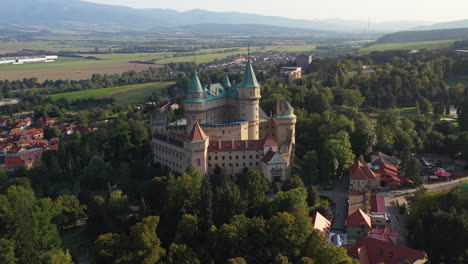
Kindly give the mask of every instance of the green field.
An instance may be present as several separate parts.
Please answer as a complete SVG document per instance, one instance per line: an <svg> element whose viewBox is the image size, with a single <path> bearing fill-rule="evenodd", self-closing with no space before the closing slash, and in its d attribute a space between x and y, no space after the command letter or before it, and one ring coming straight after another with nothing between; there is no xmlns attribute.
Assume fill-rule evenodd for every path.
<svg viewBox="0 0 468 264"><path fill-rule="evenodd" d="M133 104L145 102L146 99L154 93L160 94L167 87L175 83L173 82L162 82L160 83L154 83L151 85L143 87L139 87L130 89L123 92L118 92L112 95L112 99L113 97L117 103L129 104Z"/></svg>
<svg viewBox="0 0 468 264"><path fill-rule="evenodd" d="M432 50L448 48L454 43L453 39L448 41L435 41L423 42L401 43L379 44L359 49L359 53L365 53L377 51L400 50L414 50L423 49Z"/></svg>
<svg viewBox="0 0 468 264"><path fill-rule="evenodd" d="M174 84L170 82L160 82L155 83L137 84L132 85L120 86L107 88L95 89L73 92L64 93L56 94L49 96L54 100L61 98L65 98L70 101L82 99L97 98L106 98L115 97L119 102L134 103L139 102L139 100L143 100L150 96L154 91L161 91L165 87L172 84Z"/></svg>
<svg viewBox="0 0 468 264"><path fill-rule="evenodd" d="M398 108L397 110L400 114L400 115L404 116L416 114L416 107L409 107L405 108Z"/></svg>

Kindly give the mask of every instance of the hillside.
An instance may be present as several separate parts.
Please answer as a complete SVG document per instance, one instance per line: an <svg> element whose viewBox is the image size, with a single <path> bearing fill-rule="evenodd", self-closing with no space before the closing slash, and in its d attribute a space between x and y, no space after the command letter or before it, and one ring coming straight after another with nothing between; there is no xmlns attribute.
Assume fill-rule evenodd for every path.
<svg viewBox="0 0 468 264"><path fill-rule="evenodd" d="M292 19L274 16L267 16L234 12L214 12L197 9L183 12L165 9L136 9L127 7L99 4L77 0L17 0L15 1L3 1L0 11L0 24L30 25L70 29L92 29L101 28L120 29L124 28L131 29L168 28L188 25L217 23L222 24L259 24L283 27L312 29L316 30L363 33L367 26L367 21L351 21L335 19L317 20ZM392 32L417 26L420 22L412 21L373 23L373 32Z"/></svg>
<svg viewBox="0 0 468 264"><path fill-rule="evenodd" d="M223 24L209 23L207 24L202 24L188 25L180 27L178 29L189 32L194 33L217 34L289 34L287 35L296 34L336 34L333 32L327 32L318 30L310 29L299 28L283 27L267 25L257 24Z"/></svg>
<svg viewBox="0 0 468 264"><path fill-rule="evenodd" d="M414 28L414 30L426 30L445 29L464 28L468 28L468 19L463 19L465 20L460 20L447 22L439 23L431 25L423 26L419 26Z"/></svg>
<svg viewBox="0 0 468 264"><path fill-rule="evenodd" d="M382 37L376 41L377 44L394 43L408 43L415 42L432 41L455 40L461 40L468 39L468 28L458 28L456 29L448 29L432 30L410 31L405 31L388 34Z"/></svg>

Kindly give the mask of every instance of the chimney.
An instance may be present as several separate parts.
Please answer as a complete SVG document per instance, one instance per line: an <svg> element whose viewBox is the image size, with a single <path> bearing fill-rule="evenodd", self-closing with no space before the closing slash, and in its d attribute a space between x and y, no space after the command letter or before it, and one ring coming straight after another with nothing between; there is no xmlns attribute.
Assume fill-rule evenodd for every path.
<svg viewBox="0 0 468 264"><path fill-rule="evenodd" d="M221 140L219 138L218 143L218 148L221 149Z"/></svg>
<svg viewBox="0 0 468 264"><path fill-rule="evenodd" d="M234 139L232 139L232 148L234 151L235 148Z"/></svg>

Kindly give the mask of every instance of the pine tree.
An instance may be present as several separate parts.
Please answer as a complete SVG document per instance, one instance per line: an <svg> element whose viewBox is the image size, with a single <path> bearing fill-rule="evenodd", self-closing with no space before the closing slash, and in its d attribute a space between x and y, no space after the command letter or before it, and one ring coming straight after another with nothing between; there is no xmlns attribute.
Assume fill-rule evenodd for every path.
<svg viewBox="0 0 468 264"><path fill-rule="evenodd" d="M200 211L201 223L204 230L207 230L213 223L213 192L211 182L209 176L206 176L202 178L201 198L200 207Z"/></svg>

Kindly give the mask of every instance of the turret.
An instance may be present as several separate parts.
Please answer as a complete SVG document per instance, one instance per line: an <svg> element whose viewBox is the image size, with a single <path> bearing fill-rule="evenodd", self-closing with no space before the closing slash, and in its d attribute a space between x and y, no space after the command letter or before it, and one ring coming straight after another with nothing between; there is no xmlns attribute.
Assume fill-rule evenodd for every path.
<svg viewBox="0 0 468 264"><path fill-rule="evenodd" d="M225 89L228 89L232 87L230 82L228 74L226 72L225 76L225 80L224 85L223 85Z"/></svg>
<svg viewBox="0 0 468 264"><path fill-rule="evenodd" d="M188 157L189 157L188 163L194 166L201 175L205 175L208 171L207 164L208 155L209 137L205 133L197 121L192 127L188 136L184 141L184 149L189 153Z"/></svg>
<svg viewBox="0 0 468 264"><path fill-rule="evenodd" d="M187 120L187 125L186 132L188 136L193 126L197 123L206 123L206 115L204 110L206 102L205 99L205 93L198 76L197 72L195 70L192 80L191 84L187 91L187 98L184 103L185 103L185 116Z"/></svg>
<svg viewBox="0 0 468 264"><path fill-rule="evenodd" d="M240 110L239 112L240 114L239 119L249 121L249 140L259 140L259 101L261 97L260 92L260 86L257 80L250 60L246 64L244 75L242 80L238 86L238 94Z"/></svg>
<svg viewBox="0 0 468 264"><path fill-rule="evenodd" d="M295 114L294 115L294 110L289 103L285 100L277 100L277 106L275 118L274 117L276 132L276 137L281 149L285 143L293 145L295 144L295 127L297 118Z"/></svg>

